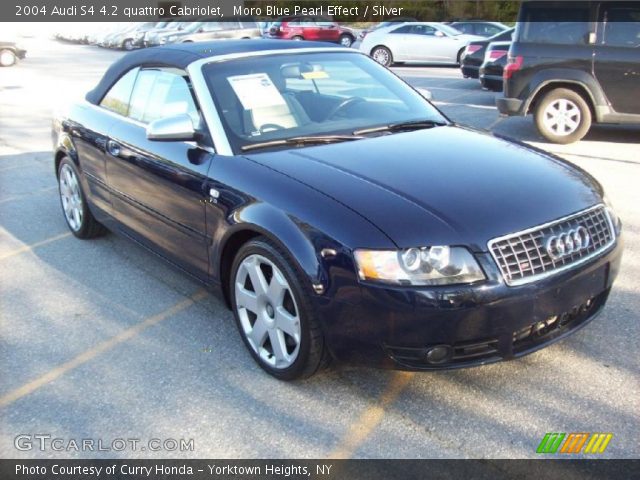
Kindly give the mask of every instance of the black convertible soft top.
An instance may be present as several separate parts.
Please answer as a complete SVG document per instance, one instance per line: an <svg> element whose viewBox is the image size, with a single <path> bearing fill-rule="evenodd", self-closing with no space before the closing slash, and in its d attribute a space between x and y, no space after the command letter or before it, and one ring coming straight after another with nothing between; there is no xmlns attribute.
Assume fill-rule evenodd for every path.
<svg viewBox="0 0 640 480"><path fill-rule="evenodd" d="M329 47L344 48L334 44L318 42L303 42L280 40L257 39L259 40L235 40L191 43L175 44L138 50L125 55L109 67L96 87L87 93L86 100L93 104L98 104L120 77L133 68L141 66L150 67L173 67L183 69L195 61L212 56L229 54L271 50Z"/></svg>

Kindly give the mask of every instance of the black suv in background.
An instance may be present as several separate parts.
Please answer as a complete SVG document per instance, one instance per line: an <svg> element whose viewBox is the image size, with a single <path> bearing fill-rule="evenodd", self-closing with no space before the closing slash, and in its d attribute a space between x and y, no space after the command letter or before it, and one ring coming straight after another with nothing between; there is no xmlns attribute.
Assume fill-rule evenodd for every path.
<svg viewBox="0 0 640 480"><path fill-rule="evenodd" d="M507 115L525 115L533 113L538 131L550 142L566 144L580 140L588 131L592 123L640 124L640 1L600 1L596 2L524 2L520 8L519 20L503 76L503 95L496 100L499 111Z"/></svg>

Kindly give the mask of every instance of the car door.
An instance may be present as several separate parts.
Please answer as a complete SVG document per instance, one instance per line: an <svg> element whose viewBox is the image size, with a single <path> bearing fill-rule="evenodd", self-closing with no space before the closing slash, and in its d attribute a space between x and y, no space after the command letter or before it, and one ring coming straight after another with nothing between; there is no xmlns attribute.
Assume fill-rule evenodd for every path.
<svg viewBox="0 0 640 480"><path fill-rule="evenodd" d="M109 134L107 166L107 176L112 195L113 212L129 234L200 278L206 279L208 275L208 254L205 218L205 186L212 155L208 149L193 142L173 141L152 141L147 139L146 127L152 121L184 113L190 114L195 125L200 124L200 116L185 73L179 70L150 68L140 70L132 93L126 118L114 125Z"/></svg>
<svg viewBox="0 0 640 480"><path fill-rule="evenodd" d="M89 104L81 106L79 122L70 127L79 157L82 161L81 166L86 179L92 201L100 210L95 212L98 221L108 222L107 214L111 214L111 201L106 172L106 150L108 139L108 134L112 126L127 111L129 99L138 73L138 68L134 68L121 77L111 88L97 106Z"/></svg>
<svg viewBox="0 0 640 480"><path fill-rule="evenodd" d="M601 9L599 13L598 35L594 58L594 71L597 78L614 110L619 113L634 114L640 114L640 7L638 2L602 2Z"/></svg>
<svg viewBox="0 0 640 480"><path fill-rule="evenodd" d="M438 61L440 45L440 38L436 37L436 29L428 25L419 24L411 26L411 31L405 42L407 54L406 59L410 61Z"/></svg>
<svg viewBox="0 0 640 480"><path fill-rule="evenodd" d="M318 39L324 41L333 42L337 42L340 35L340 31L337 24L333 22L320 18L316 18L316 24L318 32Z"/></svg>

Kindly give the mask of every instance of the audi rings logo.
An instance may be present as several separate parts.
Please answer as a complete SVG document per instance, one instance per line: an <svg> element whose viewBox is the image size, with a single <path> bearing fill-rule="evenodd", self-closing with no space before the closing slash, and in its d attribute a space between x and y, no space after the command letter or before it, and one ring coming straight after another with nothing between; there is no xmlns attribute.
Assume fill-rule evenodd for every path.
<svg viewBox="0 0 640 480"><path fill-rule="evenodd" d="M588 230L583 226L579 226L578 228L556 235L552 235L546 240L545 247L548 254L554 261L578 252L588 247L591 239Z"/></svg>

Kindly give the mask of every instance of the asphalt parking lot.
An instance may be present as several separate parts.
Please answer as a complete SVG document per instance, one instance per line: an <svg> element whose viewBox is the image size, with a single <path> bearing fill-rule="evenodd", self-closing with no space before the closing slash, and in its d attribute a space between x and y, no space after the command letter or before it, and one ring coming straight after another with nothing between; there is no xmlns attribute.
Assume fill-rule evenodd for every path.
<svg viewBox="0 0 640 480"><path fill-rule="evenodd" d="M92 87L107 66L122 54L93 47L34 40L27 60L16 67L0 70L0 362L3 372L0 387L0 458L126 457L261 458L429 458L536 457L535 450L546 432L612 432L613 438L602 458L632 458L640 456L640 283L640 128L595 127L582 142L567 146L547 145L536 133L531 118L500 118L494 106L495 94L481 90L477 81L463 79L456 68L405 67L394 70L412 84L432 90L436 105L457 122L526 141L564 157L589 171L603 184L624 223L625 251L622 270L603 314L589 326L557 344L519 360L466 370L414 374L338 365L304 382L281 383L261 372L242 344L230 312L196 283L126 239L113 234L91 241L78 241L68 232L59 204L51 156L50 123L52 105L83 94ZM13 439L19 434L44 434L63 439L96 439L109 446L114 439L141 439L138 450L94 452L16 450ZM151 439L193 439L193 451L151 451L143 445Z"/></svg>

